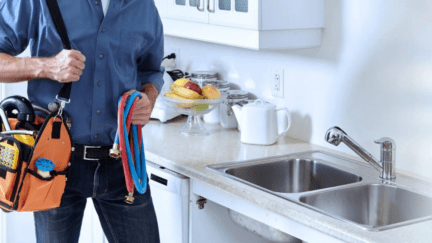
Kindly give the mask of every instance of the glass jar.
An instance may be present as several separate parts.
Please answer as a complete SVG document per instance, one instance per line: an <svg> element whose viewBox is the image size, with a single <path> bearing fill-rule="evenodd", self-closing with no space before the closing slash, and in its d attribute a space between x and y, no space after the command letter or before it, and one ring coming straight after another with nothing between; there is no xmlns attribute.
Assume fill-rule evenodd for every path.
<svg viewBox="0 0 432 243"><path fill-rule="evenodd" d="M215 80L217 80L217 73L213 71L195 71L191 73L191 81L192 81L198 84L201 88L204 87L204 81Z"/></svg>
<svg viewBox="0 0 432 243"><path fill-rule="evenodd" d="M226 100L221 104L219 109L220 111L220 123L222 127L227 128L237 128L238 125L237 120L231 107L234 105L241 105L241 106L248 103L248 92L239 90L228 90L227 93L228 95Z"/></svg>
<svg viewBox="0 0 432 243"><path fill-rule="evenodd" d="M222 80L212 80L210 81L208 80L203 82L203 86L210 85L214 86L215 87L219 90L221 94L224 93L226 93L229 89L229 82ZM215 124L219 124L220 122L220 116L219 118L220 112L220 105L211 111L207 114L203 115L204 120L206 123Z"/></svg>

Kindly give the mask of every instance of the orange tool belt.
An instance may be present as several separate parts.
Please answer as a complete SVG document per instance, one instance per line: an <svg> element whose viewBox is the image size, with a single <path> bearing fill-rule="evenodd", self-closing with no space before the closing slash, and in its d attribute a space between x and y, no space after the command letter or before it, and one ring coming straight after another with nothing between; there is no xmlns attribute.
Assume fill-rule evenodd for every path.
<svg viewBox="0 0 432 243"><path fill-rule="evenodd" d="M60 206L61 199L63 194L66 183L66 177L72 156L72 149L73 145L68 128L63 120L57 114L57 112L53 112L45 119L38 116L33 125L42 125L32 146L18 140L12 136L7 136L0 135L0 148L8 146L15 148L16 158L10 166L0 163L0 207L7 211L37 211L49 209ZM49 172L49 177L43 177L38 174L35 163L38 158L47 159L53 161L55 165L54 170ZM11 128L15 130L18 123L15 118L9 118Z"/></svg>
<svg viewBox="0 0 432 243"><path fill-rule="evenodd" d="M73 157L73 143L71 139L70 132L62 116L63 110L66 104L70 102L71 83L64 83L56 97L58 110L53 112L45 118L37 117L31 126L39 128L33 142L33 138L28 140L24 139L19 140L12 136L0 132L0 167L0 208L9 211L37 211L50 209L60 206L62 196L65 190L68 169ZM56 0L46 0L50 13L62 42L64 48L70 50L71 47L60 11ZM18 120L9 117L8 121L12 130L22 130ZM50 171L45 171L39 174L42 161L51 163Z"/></svg>

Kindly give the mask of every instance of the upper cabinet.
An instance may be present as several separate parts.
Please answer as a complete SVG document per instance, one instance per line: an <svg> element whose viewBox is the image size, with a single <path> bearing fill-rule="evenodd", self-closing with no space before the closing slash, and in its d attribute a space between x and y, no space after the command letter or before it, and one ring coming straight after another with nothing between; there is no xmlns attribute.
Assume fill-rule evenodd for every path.
<svg viewBox="0 0 432 243"><path fill-rule="evenodd" d="M164 26L164 34L169 35L228 45L258 50L263 49L289 49L315 47L321 45L321 37L324 26L324 0L208 0L155 0L160 15Z"/></svg>
<svg viewBox="0 0 432 243"><path fill-rule="evenodd" d="M190 21L202 23L208 23L208 12L204 8L204 4L202 4L202 1L196 0L168 0L167 9L167 15L166 17L174 19ZM201 6L200 11L198 8Z"/></svg>
<svg viewBox="0 0 432 243"><path fill-rule="evenodd" d="M244 28L249 29L258 30L259 24L258 18L259 8L259 0L209 0L208 4L209 8L209 24L226 26L231 27Z"/></svg>

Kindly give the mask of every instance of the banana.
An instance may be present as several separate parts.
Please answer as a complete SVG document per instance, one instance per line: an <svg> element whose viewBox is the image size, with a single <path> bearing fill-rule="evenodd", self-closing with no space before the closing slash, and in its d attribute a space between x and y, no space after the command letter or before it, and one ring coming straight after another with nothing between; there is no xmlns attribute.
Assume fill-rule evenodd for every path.
<svg viewBox="0 0 432 243"><path fill-rule="evenodd" d="M200 95L196 92L180 86L176 85L172 85L173 89L172 89L174 93L184 98L189 99L203 99L204 97Z"/></svg>
<svg viewBox="0 0 432 243"><path fill-rule="evenodd" d="M182 99L186 99L183 97L178 95L173 92L166 92L164 95L164 96L173 98Z"/></svg>

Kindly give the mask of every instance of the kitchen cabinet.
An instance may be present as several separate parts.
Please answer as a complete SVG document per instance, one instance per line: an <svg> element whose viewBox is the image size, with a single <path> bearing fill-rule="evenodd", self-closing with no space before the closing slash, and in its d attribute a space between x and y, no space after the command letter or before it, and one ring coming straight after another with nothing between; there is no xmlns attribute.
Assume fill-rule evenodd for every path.
<svg viewBox="0 0 432 243"><path fill-rule="evenodd" d="M201 181L192 179L191 181L189 229L190 231L190 243L198 243L202 242L213 243L223 242L228 243L266 243L275 242L257 236L257 235L235 224L229 216L228 209L233 210L248 217L280 231L309 243L342 243L342 241L299 223L257 206L228 192ZM198 209L197 201L201 198L205 198L206 202L203 209Z"/></svg>
<svg viewBox="0 0 432 243"><path fill-rule="evenodd" d="M200 12L197 7L199 1L203 0L167 0L166 11L166 17L181 20L197 22L204 23L208 23L208 12L204 10ZM202 8L205 7L201 4Z"/></svg>
<svg viewBox="0 0 432 243"><path fill-rule="evenodd" d="M230 218L228 209L212 201L207 199L203 209L199 209L195 201L199 200L199 195L191 194L190 208L191 212L190 217L190 239L189 243L199 243L203 242L210 243L218 243L222 242L227 243L241 243L245 242L250 243L272 243L272 242L262 238L255 234L235 224Z"/></svg>
<svg viewBox="0 0 432 243"><path fill-rule="evenodd" d="M157 6L162 17L181 20L210 24L244 28L257 29L258 11L258 4L259 0L161 0L157 1Z"/></svg>
<svg viewBox="0 0 432 243"><path fill-rule="evenodd" d="M250 29L257 30L259 29L258 15L259 7L259 0L209 0L208 4L209 20L209 24L226 26Z"/></svg>
<svg viewBox="0 0 432 243"><path fill-rule="evenodd" d="M165 35L180 37L228 45L258 50L265 49L286 49L315 47L321 45L321 33L324 26L324 0L311 0L307 1L289 0L154 0L162 18Z"/></svg>

